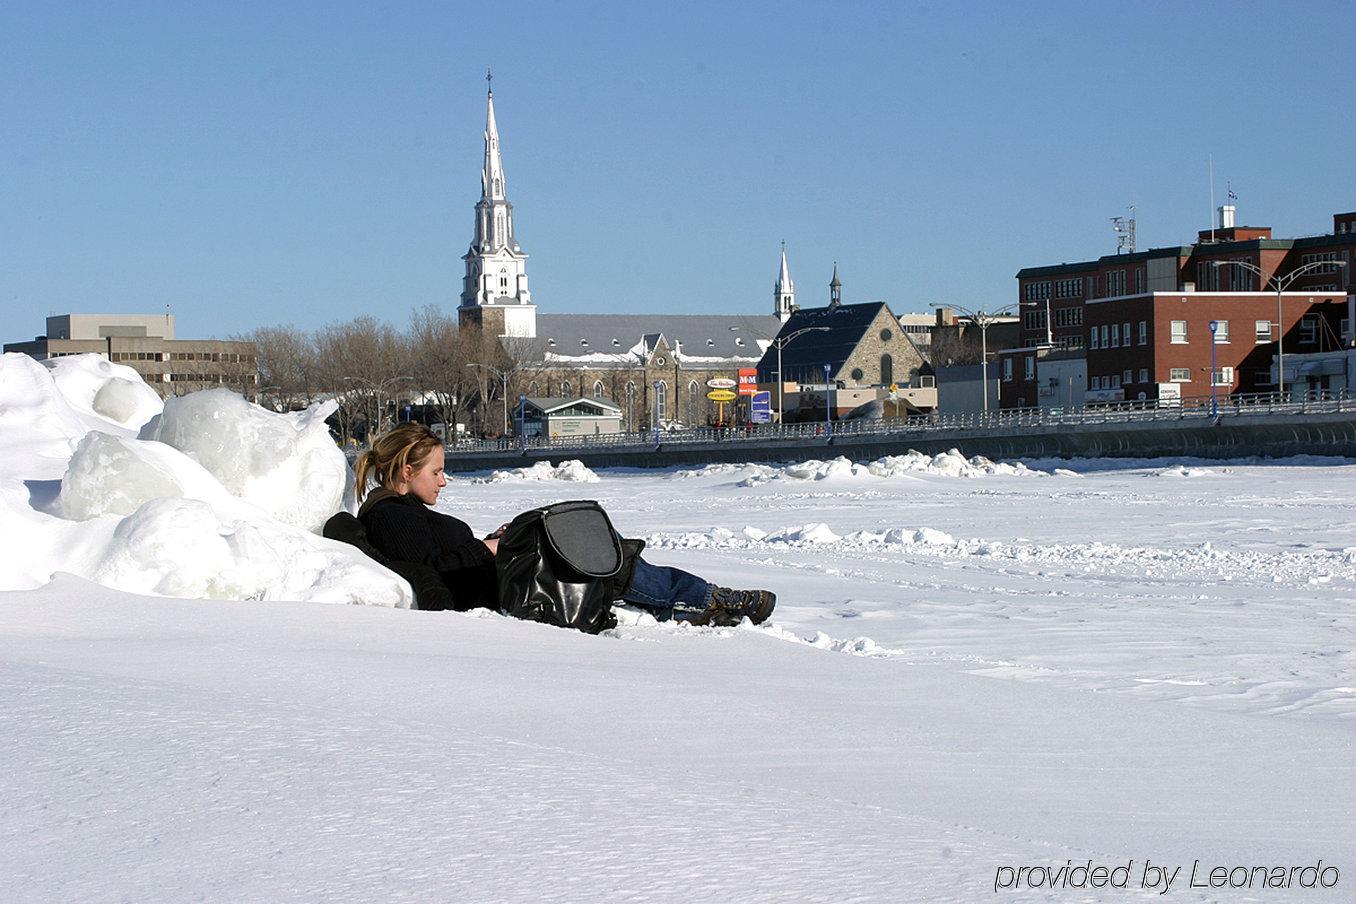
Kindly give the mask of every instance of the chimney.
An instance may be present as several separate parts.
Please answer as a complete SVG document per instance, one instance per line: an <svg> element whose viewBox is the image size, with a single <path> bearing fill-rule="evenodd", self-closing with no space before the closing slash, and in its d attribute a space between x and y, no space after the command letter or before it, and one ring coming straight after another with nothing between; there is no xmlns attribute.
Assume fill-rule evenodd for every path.
<svg viewBox="0 0 1356 904"><path fill-rule="evenodd" d="M1219 229L1232 229L1235 225L1235 206L1231 204L1226 204L1218 208L1219 216Z"/></svg>

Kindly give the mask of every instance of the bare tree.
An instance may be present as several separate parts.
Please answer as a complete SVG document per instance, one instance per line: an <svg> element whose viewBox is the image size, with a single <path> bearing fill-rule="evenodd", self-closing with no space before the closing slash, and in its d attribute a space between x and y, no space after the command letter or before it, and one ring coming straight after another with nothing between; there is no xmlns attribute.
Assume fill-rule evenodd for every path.
<svg viewBox="0 0 1356 904"><path fill-rule="evenodd" d="M304 407L314 401L320 391L318 375L316 371L317 358L314 339L311 334L299 332L291 325L279 327L266 327L257 329L243 338L255 344L259 384L256 401L260 398L270 401L284 410L294 410Z"/></svg>
<svg viewBox="0 0 1356 904"><path fill-rule="evenodd" d="M473 350L471 331L464 335L458 330L456 321L432 304L412 313L409 334L412 374L415 378L415 386L424 394L425 400L436 408L450 438L455 436L456 425L461 422L471 403L477 381L473 374L468 374L466 365Z"/></svg>
<svg viewBox="0 0 1356 904"><path fill-rule="evenodd" d="M958 326L934 329L932 337L930 358L934 367L981 363L981 342L978 328L962 329Z"/></svg>
<svg viewBox="0 0 1356 904"><path fill-rule="evenodd" d="M409 340L388 325L365 315L347 323L334 324L319 331L316 338L321 384L341 402L341 426L346 435L353 435L358 422L362 424L364 436L369 437L380 430L386 415L386 403L391 399L399 400L408 390L411 380L412 361Z"/></svg>

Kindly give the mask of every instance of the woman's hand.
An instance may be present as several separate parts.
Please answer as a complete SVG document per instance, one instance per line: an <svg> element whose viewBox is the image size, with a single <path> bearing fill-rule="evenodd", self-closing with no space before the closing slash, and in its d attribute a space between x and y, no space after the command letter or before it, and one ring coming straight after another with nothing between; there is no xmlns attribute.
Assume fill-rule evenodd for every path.
<svg viewBox="0 0 1356 904"><path fill-rule="evenodd" d="M497 555L498 544L499 542L498 538L491 538L483 541L492 555Z"/></svg>

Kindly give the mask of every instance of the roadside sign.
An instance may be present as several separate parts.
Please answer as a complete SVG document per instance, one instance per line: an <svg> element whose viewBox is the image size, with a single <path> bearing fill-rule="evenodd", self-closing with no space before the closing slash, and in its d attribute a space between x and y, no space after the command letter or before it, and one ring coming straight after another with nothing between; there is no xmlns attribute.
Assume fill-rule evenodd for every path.
<svg viewBox="0 0 1356 904"><path fill-rule="evenodd" d="M708 380L706 384L710 389L717 390L732 390L738 385L735 380L727 378L714 378Z"/></svg>
<svg viewBox="0 0 1356 904"><path fill-rule="evenodd" d="M755 394L757 390L757 372L756 368L740 368L738 372L738 393L741 395L746 395L750 396Z"/></svg>
<svg viewBox="0 0 1356 904"><path fill-rule="evenodd" d="M717 388L707 392L707 398L712 401L720 403L724 403L733 401L737 398L737 394L729 389L723 388Z"/></svg>
<svg viewBox="0 0 1356 904"><path fill-rule="evenodd" d="M770 423L772 419L771 398L771 393L767 391L758 391L751 395L750 422L758 424Z"/></svg>

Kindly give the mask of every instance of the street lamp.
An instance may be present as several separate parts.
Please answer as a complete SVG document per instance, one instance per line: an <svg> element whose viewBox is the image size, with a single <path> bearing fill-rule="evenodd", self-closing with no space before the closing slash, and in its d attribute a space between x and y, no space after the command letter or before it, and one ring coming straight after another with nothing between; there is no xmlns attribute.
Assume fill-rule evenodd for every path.
<svg viewBox="0 0 1356 904"><path fill-rule="evenodd" d="M933 308L950 308L961 313L977 325L981 331L981 344L983 407L983 413L987 416L989 409L989 387L987 367L987 330L990 325L997 322L1004 316L1012 312L1014 306L1009 304L993 312L987 312L983 310L973 311L961 306L949 304L948 305L934 304ZM1047 327L1050 320L1047 314Z"/></svg>
<svg viewBox="0 0 1356 904"><path fill-rule="evenodd" d="M777 337L772 340L771 345L777 349L778 406L778 420L779 428L783 421L783 400L784 378L782 370L782 349L801 334L818 331L830 331L829 327L817 326L819 327L808 327L797 330L784 337Z"/></svg>
<svg viewBox="0 0 1356 904"><path fill-rule="evenodd" d="M504 371L487 364L467 363L467 367L484 369L500 377L502 382L502 391L501 395L503 410L503 432L506 437L509 432L508 397L508 387L509 377L512 371Z"/></svg>
<svg viewBox="0 0 1356 904"><path fill-rule="evenodd" d="M826 363L823 366L825 382L826 430L826 437L832 439L832 428L830 398L830 385L831 365Z"/></svg>
<svg viewBox="0 0 1356 904"><path fill-rule="evenodd" d="M1212 419L1218 415L1216 367L1216 335L1219 325L1218 320L1211 320L1208 325L1211 338L1211 369L1210 374L1212 409L1211 413Z"/></svg>
<svg viewBox="0 0 1356 904"><path fill-rule="evenodd" d="M357 383L366 387L374 393L376 398L377 418L377 430L379 434L384 418L384 396L388 386L415 379L407 375L392 376L382 381L374 381L359 377L346 376L342 378L345 382ZM371 445L371 430L367 438L367 445Z"/></svg>
<svg viewBox="0 0 1356 904"><path fill-rule="evenodd" d="M1283 291L1300 277L1316 269L1329 266L1336 267L1347 267L1347 261L1315 261L1301 266L1282 277L1273 275L1269 277L1261 268L1246 261L1236 260L1210 261L1211 266L1215 268L1225 265L1235 266L1255 274L1262 279L1268 280L1275 289L1277 298L1277 326L1278 394L1283 402L1285 398L1285 385L1283 340L1284 332L1283 305Z"/></svg>

